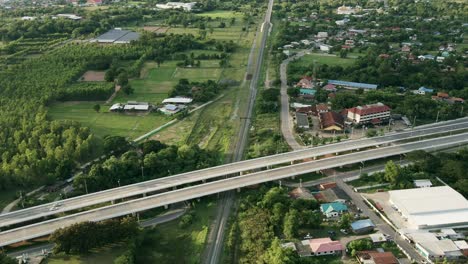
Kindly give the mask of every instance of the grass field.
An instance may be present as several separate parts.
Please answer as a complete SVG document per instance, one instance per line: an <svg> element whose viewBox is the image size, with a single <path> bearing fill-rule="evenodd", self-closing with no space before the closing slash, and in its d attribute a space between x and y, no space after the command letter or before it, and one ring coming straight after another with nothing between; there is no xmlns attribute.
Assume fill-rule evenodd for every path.
<svg viewBox="0 0 468 264"><path fill-rule="evenodd" d="M86 255L61 255L53 256L48 259L43 263L47 264L98 264L96 263L103 264L112 264L116 258L120 256L126 249L125 244L121 243L122 244L117 244L95 250Z"/></svg>
<svg viewBox="0 0 468 264"><path fill-rule="evenodd" d="M307 66L311 64L315 61L320 65L321 64L326 64L330 66L334 66L337 65L342 66L344 67L349 66L354 63L354 59L352 58L341 58L338 56L333 55L335 54L328 54L312 53L304 56L295 62L293 63L298 64L305 66Z"/></svg>
<svg viewBox="0 0 468 264"><path fill-rule="evenodd" d="M70 120L77 121L90 128L97 136L114 135L124 136L133 139L169 121L170 117L165 116L161 114L155 114L135 115L115 113L111 113L107 111L108 105L101 105L101 113L97 113L92 109L96 102L67 102L55 104L48 111L49 116L53 119L62 120Z"/></svg>
<svg viewBox="0 0 468 264"><path fill-rule="evenodd" d="M222 19L231 18L239 18L240 14L241 13L236 13L231 11L217 10L214 11L206 12L198 14L197 15L199 16L215 18L224 18Z"/></svg>
<svg viewBox="0 0 468 264"><path fill-rule="evenodd" d="M138 248L137 255L138 256L137 263L155 263L164 264L183 263L187 264L194 263L201 263L201 257L208 231L208 227L215 215L216 203L212 202L207 199L200 203L196 203L193 211L194 215L193 222L188 227L184 228L179 227L179 220L174 221L157 226L153 229L146 231L144 241L142 247Z"/></svg>

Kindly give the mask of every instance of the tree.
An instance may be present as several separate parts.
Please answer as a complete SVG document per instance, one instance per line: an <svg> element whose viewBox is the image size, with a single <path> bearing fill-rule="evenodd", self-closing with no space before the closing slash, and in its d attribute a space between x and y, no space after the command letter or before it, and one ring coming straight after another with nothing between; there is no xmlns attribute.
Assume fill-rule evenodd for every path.
<svg viewBox="0 0 468 264"><path fill-rule="evenodd" d="M128 84L129 80L128 81L128 76L127 72L123 71L117 76L117 84L122 86L122 87Z"/></svg>
<svg viewBox="0 0 468 264"><path fill-rule="evenodd" d="M15 264L18 262L14 259L9 257L9 256L2 252L0 252L0 263L5 264Z"/></svg>
<svg viewBox="0 0 468 264"><path fill-rule="evenodd" d="M124 85L121 88L123 92L127 95L133 94L134 90L130 84L128 83Z"/></svg>
<svg viewBox="0 0 468 264"><path fill-rule="evenodd" d="M348 50L346 49L341 49L340 52L340 58L347 58L348 52Z"/></svg>
<svg viewBox="0 0 468 264"><path fill-rule="evenodd" d="M391 160L387 162L385 166L385 172L384 177L386 181L391 183L393 185L399 184L398 183L400 179L400 168Z"/></svg>
<svg viewBox="0 0 468 264"><path fill-rule="evenodd" d="M299 224L299 214L297 210L293 209L292 209L285 215L284 222L283 232L286 238L291 239L295 238L298 234L297 235Z"/></svg>
<svg viewBox="0 0 468 264"><path fill-rule="evenodd" d="M288 88L287 91L288 96L293 97L298 97L300 93L300 89L298 88L290 87L292 88Z"/></svg>
<svg viewBox="0 0 468 264"><path fill-rule="evenodd" d="M101 108L99 104L95 104L93 107L93 111L94 110L98 113L99 113Z"/></svg>
<svg viewBox="0 0 468 264"><path fill-rule="evenodd" d="M292 251L292 249L287 248L283 248L281 247L280 242L278 238L275 238L272 243L271 245L262 257L259 263L272 264L292 264L297 263L298 259L297 255Z"/></svg>
<svg viewBox="0 0 468 264"><path fill-rule="evenodd" d="M351 255L354 257L358 251L360 251L372 249L372 241L369 239L359 239L357 240L356 240L349 242L347 247L349 252L351 252Z"/></svg>
<svg viewBox="0 0 468 264"><path fill-rule="evenodd" d="M341 215L340 222L340 228L345 229L349 229L351 223L352 217L349 213L345 213Z"/></svg>

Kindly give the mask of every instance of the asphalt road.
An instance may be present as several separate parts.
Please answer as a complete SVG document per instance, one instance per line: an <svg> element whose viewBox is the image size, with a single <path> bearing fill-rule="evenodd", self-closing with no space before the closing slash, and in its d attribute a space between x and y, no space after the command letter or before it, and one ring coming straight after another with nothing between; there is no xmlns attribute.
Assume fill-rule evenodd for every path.
<svg viewBox="0 0 468 264"><path fill-rule="evenodd" d="M294 126L290 113L289 108L289 97L287 94L288 85L287 82L287 67L289 63L293 60L301 57L305 55L308 51L302 51L291 57L283 61L280 66L281 92L280 90L281 96L281 111L280 115L281 121L281 129L283 136L288 144L293 150L297 150L305 148L305 146L299 144L294 136L293 128Z"/></svg>
<svg viewBox="0 0 468 264"><path fill-rule="evenodd" d="M419 129L390 134L380 137L348 141L285 153L254 159L237 162L196 171L176 175L134 184L59 201L63 204L55 210L50 210L54 203L50 203L8 213L0 214L0 228L55 214L89 206L134 196L135 197L151 192L165 190L179 185L213 179L228 175L245 171L261 169L272 165L285 164L310 158L359 149L394 143L399 140L448 132L458 130L463 130L468 128L468 118L461 119L437 124ZM243 152L243 148L236 151L236 160L241 159ZM248 132L242 134L244 139L244 143L238 147L245 145ZM245 127L248 131L249 124Z"/></svg>
<svg viewBox="0 0 468 264"><path fill-rule="evenodd" d="M142 211L157 207L175 203L213 194L275 180L286 178L305 173L323 170L332 168L395 155L404 154L416 150L424 150L431 151L439 149L464 145L468 143L468 133L460 134L399 145L380 148L327 158L269 170L192 186L185 188L121 203L55 219L3 232L0 233L0 246L1 246L49 234L59 228L71 225L75 223L86 221L99 221Z"/></svg>

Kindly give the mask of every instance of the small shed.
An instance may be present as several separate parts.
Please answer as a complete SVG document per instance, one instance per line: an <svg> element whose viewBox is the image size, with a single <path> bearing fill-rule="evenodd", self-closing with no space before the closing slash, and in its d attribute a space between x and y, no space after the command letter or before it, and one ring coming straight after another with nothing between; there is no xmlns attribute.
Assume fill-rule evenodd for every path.
<svg viewBox="0 0 468 264"><path fill-rule="evenodd" d="M427 188L432 186L432 182L428 179L421 179L419 180L414 180L414 183L415 187L420 188Z"/></svg>

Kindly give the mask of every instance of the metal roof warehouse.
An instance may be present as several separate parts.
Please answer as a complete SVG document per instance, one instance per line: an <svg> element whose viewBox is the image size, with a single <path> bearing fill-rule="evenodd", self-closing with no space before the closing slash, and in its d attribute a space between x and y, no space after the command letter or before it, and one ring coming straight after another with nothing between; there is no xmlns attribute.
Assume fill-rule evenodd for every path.
<svg viewBox="0 0 468 264"><path fill-rule="evenodd" d="M360 88L370 90L376 90L378 85L374 84L361 83L344 81L338 80L328 80L328 84L331 84L344 87L344 88L353 89L358 89Z"/></svg>
<svg viewBox="0 0 468 264"><path fill-rule="evenodd" d="M110 30L109 31L90 41L92 42L105 43L126 44L130 43L131 41L138 40L139 36L140 36L139 33L127 30L123 30L118 28Z"/></svg>

